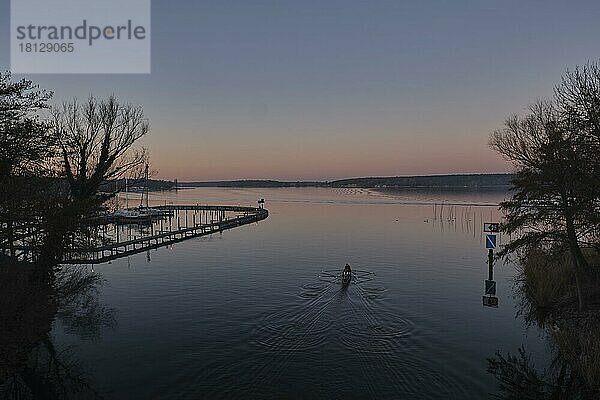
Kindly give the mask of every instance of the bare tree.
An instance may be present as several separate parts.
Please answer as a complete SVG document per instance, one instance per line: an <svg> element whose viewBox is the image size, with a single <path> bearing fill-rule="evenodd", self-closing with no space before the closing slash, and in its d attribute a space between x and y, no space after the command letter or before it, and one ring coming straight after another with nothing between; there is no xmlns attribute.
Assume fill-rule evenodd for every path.
<svg viewBox="0 0 600 400"><path fill-rule="evenodd" d="M555 91L555 97L550 101L540 101L530 108L528 114L522 117L512 116L505 123L505 127L491 134L490 146L515 165L516 173L513 182L514 197L500 204L506 215L506 222L500 226L505 233L516 234L500 253L501 256L522 250L528 251L536 247L550 248L559 252L568 251L572 258L580 308L583 308L582 279L588 269L588 263L581 250L581 244L590 242L599 220L600 181L597 175L600 171L600 80L599 66L595 65L584 70L576 69L575 73L567 73Z"/></svg>
<svg viewBox="0 0 600 400"><path fill-rule="evenodd" d="M23 79L15 83L11 79L12 77L10 72L0 73L0 122L4 122L9 119L15 119L22 118L27 115L40 109L48 108L47 101L52 97L53 93L48 91L39 89L39 86L34 84L31 80Z"/></svg>
<svg viewBox="0 0 600 400"><path fill-rule="evenodd" d="M31 81L25 79L15 82L11 81L11 76L10 72L0 73L0 178L6 178L10 176L40 174L42 168L52 156L55 142L47 125L40 120L39 112L44 109L49 108L47 102L52 97L52 93L41 89ZM50 172L47 167L43 173Z"/></svg>
<svg viewBox="0 0 600 400"><path fill-rule="evenodd" d="M110 180L122 178L131 174L139 174L147 161L147 153L145 149L135 147L136 142L148 133L149 125L140 106L119 103L114 96L100 101L91 95L82 106L76 99L53 111L53 125L60 143L63 170L69 185L72 198L77 201L103 201L107 199L99 194L102 185Z"/></svg>
<svg viewBox="0 0 600 400"><path fill-rule="evenodd" d="M43 217L46 211L55 204L57 188L48 177L53 174L52 161L56 149L54 138L48 126L41 118L42 111L49 107L47 103L53 93L41 89L30 80L13 81L10 72L0 73L0 242L5 242L11 255L15 255L13 246L15 239L16 230L23 221L30 223Z"/></svg>
<svg viewBox="0 0 600 400"><path fill-rule="evenodd" d="M555 89L555 98L563 120L568 124L571 131L576 132L582 145L578 155L586 168L579 172L581 176L585 176L586 190L582 193L588 206L587 211L588 224L593 230L596 235L600 229L600 65L596 63L590 63L566 72L560 84ZM600 242L592 240L589 244L600 245Z"/></svg>

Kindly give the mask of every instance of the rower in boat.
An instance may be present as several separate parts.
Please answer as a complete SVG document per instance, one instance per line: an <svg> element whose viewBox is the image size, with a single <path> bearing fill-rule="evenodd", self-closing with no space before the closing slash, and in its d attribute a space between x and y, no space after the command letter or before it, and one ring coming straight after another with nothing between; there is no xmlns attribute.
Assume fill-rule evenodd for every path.
<svg viewBox="0 0 600 400"><path fill-rule="evenodd" d="M350 283L352 276L352 272L351 268L349 264L346 264L342 272L341 277L342 283L343 285L347 285Z"/></svg>

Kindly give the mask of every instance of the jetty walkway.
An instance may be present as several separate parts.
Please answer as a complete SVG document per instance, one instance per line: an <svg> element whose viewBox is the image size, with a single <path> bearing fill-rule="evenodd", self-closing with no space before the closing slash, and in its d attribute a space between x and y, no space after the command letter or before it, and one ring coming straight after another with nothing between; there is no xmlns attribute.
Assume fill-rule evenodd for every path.
<svg viewBox="0 0 600 400"><path fill-rule="evenodd" d="M100 218L94 227L93 232L82 245L64 251L61 264L101 264L120 258L167 246L190 239L218 233L244 225L258 222L267 218L269 214L267 210L263 208L231 206L189 205L164 205L150 208L165 214L148 220L129 223L116 223L110 217ZM24 255L23 260L34 258L35 249L25 243L13 243L10 247L11 253L16 251ZM5 246L0 246L0 253L8 250Z"/></svg>

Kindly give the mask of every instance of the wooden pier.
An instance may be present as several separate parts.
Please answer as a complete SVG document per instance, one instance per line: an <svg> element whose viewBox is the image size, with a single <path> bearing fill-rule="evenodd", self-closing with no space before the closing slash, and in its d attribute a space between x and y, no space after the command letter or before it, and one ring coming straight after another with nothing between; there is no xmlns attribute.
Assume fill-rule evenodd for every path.
<svg viewBox="0 0 600 400"><path fill-rule="evenodd" d="M62 264L102 264L120 258L167 246L190 239L222 232L226 230L263 220L268 217L268 210L263 208L232 206L174 205L151 207L169 214L154 218L147 224L113 224L108 217L107 222L96 227L96 241L90 238L88 246L74 249L67 249L63 255ZM10 250L26 255L22 259L34 258L34 250L28 245L12 245ZM109 243L102 245L93 245L99 241Z"/></svg>

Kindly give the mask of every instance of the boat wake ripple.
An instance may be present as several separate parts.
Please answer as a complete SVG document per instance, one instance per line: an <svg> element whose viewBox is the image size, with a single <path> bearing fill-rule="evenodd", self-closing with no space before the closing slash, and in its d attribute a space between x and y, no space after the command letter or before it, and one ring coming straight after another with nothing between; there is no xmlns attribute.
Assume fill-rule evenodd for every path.
<svg viewBox="0 0 600 400"><path fill-rule="evenodd" d="M223 391L218 381L236 375L243 382L252 382L251 386L229 386L226 398L243 398L249 394L263 398L283 398L290 395L288 385L291 380L297 385L326 396L353 398L349 388L359 385L363 388L357 392L368 393L370 398L403 398L410 395L423 397L425 393L435 393L438 398L468 398L468 391L454 372L443 372L435 361L423 359L420 355L426 352L427 342L419 339L419 328L407 317L389 305L385 298L387 292L384 287L373 286L375 274L371 272L354 270L350 285L342 286L338 270L324 270L319 275L319 281L303 285L300 289L297 304L278 309L260 318L251 332L245 350L249 355L236 364L219 365L202 377L200 381L209 382L216 391ZM322 387L318 383L305 381L303 372L307 367L316 368L327 377L327 384ZM339 370L343 364L345 371Z"/></svg>

